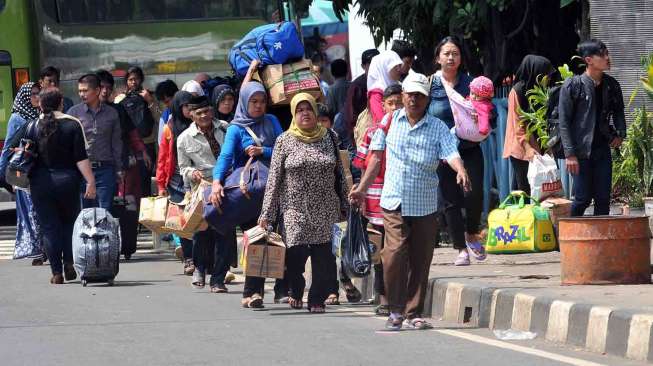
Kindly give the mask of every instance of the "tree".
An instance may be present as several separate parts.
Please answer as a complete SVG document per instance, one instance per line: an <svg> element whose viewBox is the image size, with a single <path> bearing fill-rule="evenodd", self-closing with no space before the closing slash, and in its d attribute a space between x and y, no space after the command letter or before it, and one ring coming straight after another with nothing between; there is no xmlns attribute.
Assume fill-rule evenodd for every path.
<svg viewBox="0 0 653 366"><path fill-rule="evenodd" d="M374 36L377 45L392 38L394 30L398 28L403 30L405 39L413 43L418 50L418 58L415 64L416 70L428 74L434 71L434 48L438 41L448 35L455 35L462 38L465 56L464 63L473 75L484 74L497 82L514 73L524 55L534 53L546 56L555 64L567 63L573 54L579 39L578 33L586 24L580 22L582 12L586 5L587 0L452 0L356 0L360 7L359 13L364 17ZM353 0L335 0L333 4L336 14L343 14ZM305 6L309 6L312 0L295 0Z"/></svg>

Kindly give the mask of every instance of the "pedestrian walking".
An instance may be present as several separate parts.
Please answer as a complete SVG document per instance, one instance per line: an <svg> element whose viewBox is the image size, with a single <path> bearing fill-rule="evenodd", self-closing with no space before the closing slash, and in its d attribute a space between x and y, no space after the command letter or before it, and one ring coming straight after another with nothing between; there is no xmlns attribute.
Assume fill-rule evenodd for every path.
<svg viewBox="0 0 653 366"><path fill-rule="evenodd" d="M611 67L609 51L603 42L593 39L579 44L578 51L586 66L585 72L581 75L575 76L565 81L560 91L559 104L559 126L567 169L574 177L573 188L574 198L571 211L571 216L582 216L589 205L594 202L594 215L609 215L612 184L612 163L611 148L619 148L626 136L626 127L622 89L618 81L606 73Z"/></svg>
<svg viewBox="0 0 653 366"><path fill-rule="evenodd" d="M59 88L60 86L61 74L60 70L53 66L47 66L41 69L38 83L42 89L51 88L49 87ZM64 95L63 100L63 112L68 113L67 111L74 105L73 101Z"/></svg>
<svg viewBox="0 0 653 366"><path fill-rule="evenodd" d="M234 117L236 97L234 90L228 85L224 84L222 85L218 85L213 89L212 96L211 105L215 110L215 118L221 121L230 122Z"/></svg>
<svg viewBox="0 0 653 366"><path fill-rule="evenodd" d="M332 62L330 66L331 73L334 78L334 83L330 86L327 98L327 105L333 115L343 112L348 90L350 83L347 79L348 71L349 73L347 61L341 59L337 59Z"/></svg>
<svg viewBox="0 0 653 366"><path fill-rule="evenodd" d="M385 115L383 108L383 93L387 87L394 84L398 84L401 74L403 63L398 54L393 51L383 51L372 59L368 73L367 84L368 107L372 117L373 124L378 124Z"/></svg>
<svg viewBox="0 0 653 366"><path fill-rule="evenodd" d="M96 74L100 80L101 91L100 96L100 101L113 108L118 112L120 122L122 145L122 165L124 169L124 175L117 183L116 195L120 197L115 201L111 213L119 219L121 234L121 252L126 260L130 259L137 249L138 223L138 216L142 194L142 186L141 173L138 163L139 159L143 161L150 170L153 164L151 160L141 137L123 105L112 102L115 81L111 73L105 70L98 70Z"/></svg>
<svg viewBox="0 0 653 366"><path fill-rule="evenodd" d="M465 193L456 181L457 174L447 161L443 161L438 167L439 186L440 190L439 201L449 235L454 247L459 253L454 265L470 265L470 252L478 260L485 260L485 251L480 238L480 224L483 205L483 185L484 163L482 150L479 143L465 140L459 139L458 150L463 161L471 183L471 191ZM457 37L445 37L437 46L435 52L436 62L441 69L431 76L429 114L443 121L451 130L455 125L454 118L445 85L465 98L469 97L472 78L464 71L462 63L463 57L461 44ZM463 218L463 208L466 212Z"/></svg>
<svg viewBox="0 0 653 366"><path fill-rule="evenodd" d="M269 165L275 143L279 135L283 132L277 118L270 114L266 114L267 95L263 86L257 82L250 81L242 85L239 96L235 115L229 127L217 162L213 171L212 191L210 197L212 204L219 207L223 196L223 184L228 173L238 168L245 166L250 157L255 157L265 165ZM242 302L243 307L256 308L263 307L264 284L265 278L246 276ZM239 225L243 232L257 225L256 219L250 222L244 222ZM256 137L252 136L250 130ZM258 144L254 139L258 139Z"/></svg>
<svg viewBox="0 0 653 366"><path fill-rule="evenodd" d="M68 114L80 120L84 129L85 134L88 140L88 156L91 163L95 179L97 191L97 197L90 199L83 197L82 208L97 207L111 210L116 189L117 178L122 180L123 174L122 154L123 146L120 119L117 111L100 100L100 79L94 74L87 74L78 79L78 89L81 103L70 108Z"/></svg>
<svg viewBox="0 0 653 366"><path fill-rule="evenodd" d="M211 182L213 170L216 163L216 158L220 153L228 124L226 122L214 119L213 109L207 97L203 96L192 97L188 105L193 121L190 125L179 137L177 147L180 172L184 180L186 186L194 190L203 180ZM228 291L225 285L225 278L231 262L232 243L235 239L235 229L226 235L221 235L214 229L210 227L203 231L196 232L193 237L193 262L196 269L193 275L192 285L197 288L203 288L205 284L205 275L211 269L210 288L212 293L223 293Z"/></svg>
<svg viewBox="0 0 653 366"><path fill-rule="evenodd" d="M158 134L157 141L158 147L161 143L161 140L164 128L169 119L171 114L171 110L172 100L176 92L179 90L176 84L171 80L168 79L157 84L155 90L155 95L157 99L165 108L162 112L159 121L157 132Z"/></svg>
<svg viewBox="0 0 653 366"><path fill-rule="evenodd" d="M15 191L16 211L16 239L13 259L32 258L32 265L42 265L46 259L38 217L34 209L30 192L16 187ZM12 113L8 121L5 143L0 156L0 175L5 182L5 173L10 157L13 152L9 147L9 143L24 126L30 122L37 120L39 116L39 94L41 90L40 83L29 82L22 85L18 91L12 107Z"/></svg>
<svg viewBox="0 0 653 366"><path fill-rule="evenodd" d="M367 108L367 104L368 100L367 95L367 82L368 72L372 58L381 53L375 49L368 49L361 54L361 66L365 72L353 80L348 88L346 100L344 108L344 115L345 123L348 129L348 133L353 135L353 131L360 113Z"/></svg>
<svg viewBox="0 0 653 366"><path fill-rule="evenodd" d="M510 92L508 98L508 113L503 155L504 160L509 158L513 169L512 189L523 191L530 195L530 187L527 176L529 163L534 156L542 153L534 133L527 137L525 125L519 111L530 111L528 100L526 92L532 89L536 84L538 77L548 76L550 78L555 70L550 61L546 57L535 55L526 55L522 61L515 75L517 81Z"/></svg>
<svg viewBox="0 0 653 366"><path fill-rule="evenodd" d="M381 161L381 165L379 173L374 179L367 190L365 199L364 212L365 217L375 230L381 233L381 249L383 248L384 236L383 218L384 216L380 203L383 187L386 168L386 159L384 153ZM366 131L363 141L358 147L356 154L353 160L353 165L361 170L361 174L364 175L368 165L372 153L369 149L373 137L380 124L384 125L386 129L385 134L391 123L391 119L371 127ZM385 290L383 278L383 265L380 263L374 265L374 291L379 297L379 306L375 309L376 315L385 316L389 315L389 311L387 299L385 295ZM393 112L403 108L402 93L402 87L396 83L386 88L384 95L384 110L386 113L386 120L391 118Z"/></svg>
<svg viewBox="0 0 653 366"><path fill-rule="evenodd" d="M294 114L290 129L279 137L275 146L259 224L263 228L280 223L281 235L288 248L286 254L286 276L290 289L290 307L301 310L305 281L303 275L307 259L311 257L312 281L308 297L308 310L314 313L323 313L325 309L325 301L332 285L336 280L335 258L331 250L331 226L344 218L348 208L346 184L342 165L339 157L336 134L317 123L317 105L315 99L307 93L300 93L291 100L291 110Z"/></svg>
<svg viewBox="0 0 653 366"><path fill-rule="evenodd" d="M183 178L181 175L177 157L178 151L178 137L192 124L191 114L188 105L192 98L192 94L184 91L178 91L173 98L171 108L171 117L167 124L165 125L159 150L156 173L156 178L159 196L168 196L169 200L174 203L181 203L184 199L186 190L184 184ZM183 273L189 276L193 275L195 268L193 261L193 244L191 239L180 238L184 268Z"/></svg>
<svg viewBox="0 0 653 366"><path fill-rule="evenodd" d="M366 191L379 174L384 150L387 158L385 179L380 204L384 213L385 242L382 257L386 295L390 312L386 327L391 330L398 330L403 326L415 329L427 329L432 326L422 317L429 270L433 254L433 246L438 230L436 215L438 204L438 189L439 183L436 171L444 159L456 173L456 184L468 189L469 180L456 146L457 141L444 122L427 113L430 86L426 76L411 72L404 81L402 97L404 108L395 112L384 121L391 123L389 127L381 125L374 134L370 147L372 154L361 182L349 195L354 205L361 206L365 200Z"/></svg>
<svg viewBox="0 0 653 366"><path fill-rule="evenodd" d="M72 247L73 225L80 211L80 191L83 181L80 172L86 182L85 187L84 198L91 200L95 198L96 192L95 178L87 152L87 142L81 121L60 112L63 107L63 96L57 89L49 88L40 93L40 105L42 114L37 123L36 138L39 153L30 177L30 189L35 210L39 218L52 275L50 282L54 284L61 284L64 280L71 281L77 277L73 264ZM17 147L20 139L14 139L11 147Z"/></svg>
<svg viewBox="0 0 653 366"><path fill-rule="evenodd" d="M126 86L126 92L117 96L115 102L123 105L130 117L144 143L150 161L155 161L157 157L156 150L157 134L154 128L156 119L153 115L159 113L158 105L149 90L143 87L145 76L142 69L137 66L133 66L128 69L124 79ZM141 179L141 186L144 197L152 195L151 188L151 179L153 175L153 166L145 163L147 162L138 158L138 162Z"/></svg>

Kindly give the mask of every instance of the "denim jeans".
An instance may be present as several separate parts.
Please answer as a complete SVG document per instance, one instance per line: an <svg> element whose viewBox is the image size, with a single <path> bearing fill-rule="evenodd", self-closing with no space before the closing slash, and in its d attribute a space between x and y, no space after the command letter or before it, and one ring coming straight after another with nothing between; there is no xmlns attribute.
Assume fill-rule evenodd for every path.
<svg viewBox="0 0 653 366"><path fill-rule="evenodd" d="M82 178L77 170L67 169L50 169L39 167L34 170L30 179L30 185L32 200L41 227L45 247L53 274L63 272L62 263L73 264L72 246L73 226L80 211L79 189Z"/></svg>
<svg viewBox="0 0 653 366"><path fill-rule="evenodd" d="M578 159L579 165L579 174L574 176L573 183L573 188L574 198L571 211L571 216L583 216L585 211L594 199L594 215L608 215L610 207L610 200L612 185L612 162L611 151L609 146L592 149L589 159Z"/></svg>
<svg viewBox="0 0 653 366"><path fill-rule="evenodd" d="M83 196L86 190L86 182L84 181L81 186L81 190L82 208L87 208L98 207L110 210L113 204L113 200L116 193L116 174L115 167L108 165L97 168L93 168L93 172L96 182L96 198L92 200L86 199Z"/></svg>

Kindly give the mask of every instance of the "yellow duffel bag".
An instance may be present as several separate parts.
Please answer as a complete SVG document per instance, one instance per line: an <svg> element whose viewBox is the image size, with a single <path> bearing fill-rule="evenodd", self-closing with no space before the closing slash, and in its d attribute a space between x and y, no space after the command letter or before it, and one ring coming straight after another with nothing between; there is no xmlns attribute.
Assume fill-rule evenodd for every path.
<svg viewBox="0 0 653 366"><path fill-rule="evenodd" d="M552 223L550 219L548 210L542 208L536 200L531 199L532 204L525 204L525 200L530 198L524 191L513 191L501 204L498 208L492 211L488 217L488 229L486 247L486 252L495 254L528 253L552 251L557 247Z"/></svg>

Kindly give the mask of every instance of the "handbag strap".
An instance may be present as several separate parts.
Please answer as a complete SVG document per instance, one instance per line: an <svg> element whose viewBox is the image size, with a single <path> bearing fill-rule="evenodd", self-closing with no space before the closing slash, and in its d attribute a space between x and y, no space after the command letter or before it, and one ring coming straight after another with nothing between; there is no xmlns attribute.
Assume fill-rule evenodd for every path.
<svg viewBox="0 0 653 366"><path fill-rule="evenodd" d="M251 128L248 126L246 126L244 127L250 136L251 136L255 143L258 147L262 147L262 145L261 141Z"/></svg>
<svg viewBox="0 0 653 366"><path fill-rule="evenodd" d="M336 141L335 133L331 129L327 129L329 135L334 147L334 152L336 160L336 164L334 169L335 177L336 175L335 188L336 192L341 199L343 198L344 194L341 188L341 181L343 177L340 170L338 168L338 164L340 161L340 155L338 145Z"/></svg>
<svg viewBox="0 0 653 366"><path fill-rule="evenodd" d="M250 195L249 195L247 187L247 183L245 180L245 173L250 171L252 167L253 159L254 161L255 157L250 157L246 163L240 174L239 187L241 191L246 198L250 199Z"/></svg>
<svg viewBox="0 0 653 366"><path fill-rule="evenodd" d="M514 203L516 198L520 199L516 202L518 202L519 208L523 208L525 205L525 199L531 199L531 202L535 205L539 205L539 201L531 197L523 191L517 190L516 191L512 191L500 205L499 208L504 209L510 202Z"/></svg>

